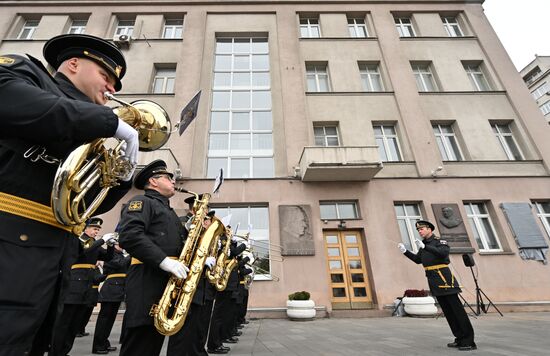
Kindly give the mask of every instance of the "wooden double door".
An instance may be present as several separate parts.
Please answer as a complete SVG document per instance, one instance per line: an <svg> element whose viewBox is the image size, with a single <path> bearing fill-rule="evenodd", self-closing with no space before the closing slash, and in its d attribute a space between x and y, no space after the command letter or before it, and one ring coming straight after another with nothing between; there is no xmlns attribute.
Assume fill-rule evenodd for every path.
<svg viewBox="0 0 550 356"><path fill-rule="evenodd" d="M337 230L323 232L326 249L331 293L331 300L333 309L368 309L373 307L372 295L365 263L366 261L360 233L356 231L344 231Z"/></svg>

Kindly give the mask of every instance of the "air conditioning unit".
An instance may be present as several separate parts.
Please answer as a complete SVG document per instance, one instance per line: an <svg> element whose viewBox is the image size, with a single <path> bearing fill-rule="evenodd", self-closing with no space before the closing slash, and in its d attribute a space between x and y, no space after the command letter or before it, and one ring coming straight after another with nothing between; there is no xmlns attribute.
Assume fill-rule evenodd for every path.
<svg viewBox="0 0 550 356"><path fill-rule="evenodd" d="M129 35L123 34L116 34L115 36L114 34L113 42L120 48L125 47L125 48L129 47L131 41L131 37Z"/></svg>

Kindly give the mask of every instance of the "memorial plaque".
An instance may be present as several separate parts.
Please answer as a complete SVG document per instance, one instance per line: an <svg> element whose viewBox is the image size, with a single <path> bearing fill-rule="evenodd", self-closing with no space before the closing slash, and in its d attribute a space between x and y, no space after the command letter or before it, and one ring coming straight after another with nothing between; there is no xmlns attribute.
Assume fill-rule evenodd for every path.
<svg viewBox="0 0 550 356"><path fill-rule="evenodd" d="M436 235L447 241L450 248L450 253L471 253L476 251L471 245L467 232L464 220L462 218L459 208L457 204L432 204L432 207L436 220L438 231L435 232Z"/></svg>
<svg viewBox="0 0 550 356"><path fill-rule="evenodd" d="M306 255L315 255L315 250L310 221L311 221L311 209L309 205L279 205L279 219L281 246L281 256Z"/></svg>

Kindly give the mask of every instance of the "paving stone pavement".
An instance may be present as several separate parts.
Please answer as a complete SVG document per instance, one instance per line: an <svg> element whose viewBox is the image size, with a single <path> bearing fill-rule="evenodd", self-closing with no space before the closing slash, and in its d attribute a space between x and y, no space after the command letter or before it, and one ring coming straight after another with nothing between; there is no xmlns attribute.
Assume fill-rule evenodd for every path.
<svg viewBox="0 0 550 356"><path fill-rule="evenodd" d="M395 355L462 355L537 356L550 355L550 312L532 312L528 313L508 313L501 317L497 314L491 313L471 319L475 330L478 350L470 352L461 352L445 346L454 339L444 318L421 318L399 317L349 319L345 318L318 319L305 322L297 322L284 319L266 319L252 320L242 329L243 333L238 344L228 344L231 348L230 356L311 356L366 355L370 356ZM76 339L71 356L91 356L91 344L93 335ZM110 339L113 346L117 345L121 323L117 320ZM95 324L92 320L87 327L87 331L93 333ZM161 356L166 354L166 341ZM119 355L117 351L108 354L112 356Z"/></svg>

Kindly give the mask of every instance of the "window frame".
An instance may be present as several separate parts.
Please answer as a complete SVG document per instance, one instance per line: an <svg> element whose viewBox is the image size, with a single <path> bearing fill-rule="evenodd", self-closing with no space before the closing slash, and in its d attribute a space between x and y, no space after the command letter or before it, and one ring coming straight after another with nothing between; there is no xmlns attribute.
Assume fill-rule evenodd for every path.
<svg viewBox="0 0 550 356"><path fill-rule="evenodd" d="M537 216L540 220L545 230L548 239L550 239L550 211L546 212L542 206L541 203L550 203L549 201L542 201L538 200L540 201L532 201L532 204L535 205L535 208Z"/></svg>
<svg viewBox="0 0 550 356"><path fill-rule="evenodd" d="M401 241L405 244L407 248L415 253L419 252L418 251L418 247L414 241L416 239L422 240L416 229L416 221L423 220L422 213L421 204L417 202L394 202L394 211L396 218L396 220L401 237ZM407 241L405 241L403 236L399 227L399 223L400 219L404 221L407 232ZM415 206L419 213L419 215L409 215L408 213L407 206ZM405 215L398 215L397 206L402 206Z"/></svg>
<svg viewBox="0 0 550 356"><path fill-rule="evenodd" d="M464 161L464 156L461 149L459 141L456 134L454 130L454 124L449 123L445 124L439 123L432 123L432 127L433 129L437 128L438 132L434 132L434 135L438 144L443 161ZM458 152L454 152L453 146L449 138L452 138L455 142ZM444 126L449 127L452 131L451 133L443 132L442 127ZM450 159L449 152L452 152L456 159ZM441 152L441 147L442 145L445 152ZM439 144L438 137L441 141L441 146Z"/></svg>
<svg viewBox="0 0 550 356"><path fill-rule="evenodd" d="M329 221L348 220L356 220L360 219L359 208L357 200L331 200L329 201L320 201L319 204L320 219ZM339 206L353 204L353 209L354 217L343 217L340 211ZM334 206L336 213L336 217L330 217L322 216L322 211L321 206Z"/></svg>
<svg viewBox="0 0 550 356"><path fill-rule="evenodd" d="M135 19L118 19L117 24L114 35L116 36L125 35L129 37L130 38L132 38L133 32L135 28ZM120 24L123 23L130 23L131 21L132 25L127 24L123 25Z"/></svg>
<svg viewBox="0 0 550 356"><path fill-rule="evenodd" d="M474 87L475 91L491 91L492 89L488 79L487 79L484 71L482 68L482 63L474 64L476 63L463 63L463 67L471 83ZM486 88L483 88L484 84Z"/></svg>
<svg viewBox="0 0 550 356"><path fill-rule="evenodd" d="M544 82L535 89L536 90L531 91L531 94L534 99L537 100L549 92L550 88L550 85L546 82Z"/></svg>
<svg viewBox="0 0 550 356"><path fill-rule="evenodd" d="M319 17L311 16L300 16L299 19L300 34L300 38L321 38L322 36L320 21ZM312 34L312 29L316 27L318 35L316 35ZM307 33L307 36L302 36L303 31L301 30L305 29Z"/></svg>
<svg viewBox="0 0 550 356"><path fill-rule="evenodd" d="M306 63L306 83L308 92L321 92L319 93L328 92L332 92L332 90L329 71L328 67L328 63ZM320 86L322 76L326 76L326 86L327 90L321 90L321 84ZM313 89L309 87L309 80L312 76L315 80L315 90L310 90ZM323 68L323 71L318 70Z"/></svg>
<svg viewBox="0 0 550 356"><path fill-rule="evenodd" d="M431 63L422 63L412 62L411 66L415 79L417 86L418 92L438 92L439 89L436 82ZM426 82L430 82L433 90L429 90L428 86L427 86ZM422 86L423 87L419 87L419 79ZM430 79L427 81L427 76Z"/></svg>
<svg viewBox="0 0 550 356"><path fill-rule="evenodd" d="M364 91L369 92L381 92L385 91L385 89L379 63L359 63L359 70L362 83ZM373 83L373 76L376 77L377 75L378 84L381 90L375 90ZM374 70L371 69L374 68Z"/></svg>
<svg viewBox="0 0 550 356"><path fill-rule="evenodd" d="M441 19L444 27L449 38L450 37L464 37L464 32L461 28L458 20L458 16L441 16ZM449 19L453 19L455 21L451 22L450 23ZM456 33L456 29L458 29L458 34ZM456 28L452 27L455 26Z"/></svg>
<svg viewBox="0 0 550 356"><path fill-rule="evenodd" d="M320 147L338 147L341 145L340 142L340 134L338 126L338 124L332 124L318 123L313 125L314 131L314 138L315 146ZM334 128L336 131L336 135L330 135L326 133L326 128L329 128L327 127ZM336 145L329 145L328 143L328 139L330 138L334 138L335 136L337 143ZM323 130L323 135L319 136L315 134L315 128L322 128ZM317 140L318 138L323 139L324 143L323 145L319 145L317 144Z"/></svg>
<svg viewBox="0 0 550 356"><path fill-rule="evenodd" d="M514 133L511 126L511 123L504 123L493 122L491 125L494 134L501 146L508 160L513 161L518 161L525 160L525 157L517 141L514 136ZM504 138L510 137L520 157L516 158L513 153L513 151L510 147L508 141ZM510 132L502 132L500 127L503 127L506 126Z"/></svg>
<svg viewBox="0 0 550 356"><path fill-rule="evenodd" d="M366 38L370 37L369 32L367 26L367 22L365 18L363 17L356 17L348 16L347 19L348 32L350 37L353 38ZM358 34L358 30L361 29L364 34L364 35L359 36ZM362 23L358 23L358 21L361 22L362 20ZM352 30L353 28L353 32L352 34ZM351 21L352 23L349 22Z"/></svg>
<svg viewBox="0 0 550 356"><path fill-rule="evenodd" d="M85 34L86 26L87 28L88 20L86 19L71 19L72 21L67 33L70 34ZM83 25L75 25L76 22L80 22L85 24Z"/></svg>
<svg viewBox="0 0 550 356"><path fill-rule="evenodd" d="M155 74L152 82L151 93L154 94L175 94L176 71L176 67L155 67ZM158 80L162 80L162 91L155 91L156 85ZM172 91L168 91L168 87L170 79L174 80L172 86Z"/></svg>
<svg viewBox="0 0 550 356"><path fill-rule="evenodd" d="M503 248L497 233L488 208L486 202L472 201L467 201L463 203L466 211L466 215L470 223L470 227L474 233L474 239L475 237L475 231L477 231L481 240L479 241L476 238L476 243L478 247L480 252L503 252ZM486 235L487 233L484 226L480 221L482 219L487 219L488 222L496 242L499 247L497 249L493 249L488 247L488 238ZM477 204L481 205L486 213L480 213L480 214L473 212L472 214L468 213L468 208L467 210L466 205L472 206L473 204ZM481 241L482 247L478 245ZM472 212L475 209L470 208ZM474 226L471 226L473 222Z"/></svg>
<svg viewBox="0 0 550 356"><path fill-rule="evenodd" d="M184 19L182 18L165 18L164 21L162 36L163 39L182 39L183 37L183 29ZM171 29L172 33L172 37L167 37L166 34L168 29ZM177 21L182 23L180 24L172 24L170 25L166 24L170 21ZM180 31L179 36L177 34L178 30Z"/></svg>
<svg viewBox="0 0 550 356"><path fill-rule="evenodd" d="M380 157L382 162L403 162L403 156L402 151L400 146L398 130L397 129L397 125L393 123L373 123L373 130L375 138L376 143L378 138L382 139L384 151L386 158L390 158L391 151L389 146L389 142L388 138L392 138L395 137L395 142L396 146L395 148L399 157L396 159L384 160ZM384 129L386 127L392 127L396 134L393 135L387 135ZM381 128L382 136L377 135L375 131L376 126Z"/></svg>
<svg viewBox="0 0 550 356"><path fill-rule="evenodd" d="M17 37L17 39L24 40L28 40L33 39L34 34L36 31L39 25L40 21L40 19L36 20L37 19L26 19ZM26 30L28 32L24 38L23 36ZM34 25L29 25L31 23Z"/></svg>
<svg viewBox="0 0 550 356"><path fill-rule="evenodd" d="M549 114L550 114L550 101L548 101L541 105L540 105L539 109L540 109L543 115L546 116Z"/></svg>
<svg viewBox="0 0 550 356"><path fill-rule="evenodd" d="M417 37L413 24L412 17L408 16L394 16L394 23L397 30L400 38L406 38ZM404 23L403 20L407 20L408 22L409 23ZM405 34L404 29L407 29L407 34Z"/></svg>

